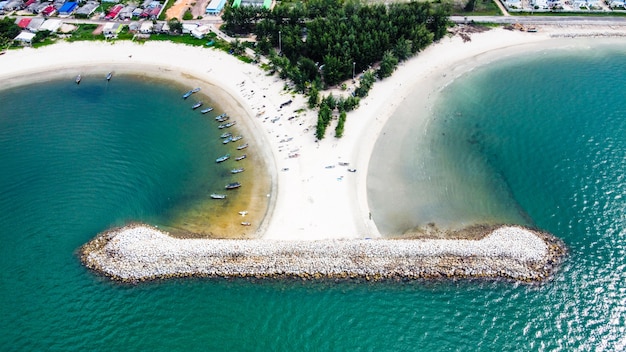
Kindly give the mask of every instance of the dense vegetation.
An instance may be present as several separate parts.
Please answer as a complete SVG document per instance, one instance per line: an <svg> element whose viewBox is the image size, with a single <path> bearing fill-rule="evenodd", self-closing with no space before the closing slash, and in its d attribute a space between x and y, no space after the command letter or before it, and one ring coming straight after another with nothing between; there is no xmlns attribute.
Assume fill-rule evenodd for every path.
<svg viewBox="0 0 626 352"><path fill-rule="evenodd" d="M232 32L250 32L256 34L259 50L266 55L270 54L272 49L278 47L280 52L286 60L278 60L277 64L285 71L285 75L289 78L303 91L305 81L312 82L319 78L325 85L333 85L352 77L353 71L359 72L382 60L387 53L400 60L404 60L427 46L434 40L441 38L446 32L449 9L446 5L434 5L428 2L395 3L388 6L382 4L368 5L355 1L331 0L312 0L298 3L282 2L271 12L265 9L252 7L227 7L223 16L226 29Z"/></svg>
<svg viewBox="0 0 626 352"><path fill-rule="evenodd" d="M7 17L0 20L0 50L1 50L10 46L14 39L21 31L20 27L15 23L15 19Z"/></svg>
<svg viewBox="0 0 626 352"><path fill-rule="evenodd" d="M296 90L309 95L309 107L315 107L318 103L320 108L316 136L322 138L332 118L333 111L345 112L354 109L358 104L358 98L366 96L377 77L382 79L391 75L399 62L407 59L447 33L449 6L441 3L417 2L382 4L368 4L353 0L309 0L304 2L282 2L271 11L255 7L227 7L222 17L225 22L224 29L232 34L245 34L252 33L256 35L258 52L268 56L281 77L292 81ZM360 79L359 86L348 99L319 99L319 91L323 88L336 85L351 78L356 80L357 72ZM342 136L345 119L344 115L336 131L336 136ZM370 69L374 66L378 67L374 75Z"/></svg>

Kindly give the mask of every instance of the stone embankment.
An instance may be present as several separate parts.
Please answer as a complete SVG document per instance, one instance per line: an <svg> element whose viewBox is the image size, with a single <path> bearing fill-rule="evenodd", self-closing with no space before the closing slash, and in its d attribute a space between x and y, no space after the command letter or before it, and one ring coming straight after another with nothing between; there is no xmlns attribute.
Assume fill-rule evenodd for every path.
<svg viewBox="0 0 626 352"><path fill-rule="evenodd" d="M155 228L141 224L134 224L104 232L82 247L80 253L82 262L88 267L116 280L130 282L177 277L197 276L206 277L241 277L268 278L289 277L307 279L332 278L358 278L367 280L437 278L475 278L502 279L525 282L540 282L549 279L565 254L565 248L562 243L551 235L516 226L504 226L496 229L480 240L443 240L439 239L403 240L387 240L383 239L296 241L177 239Z"/></svg>

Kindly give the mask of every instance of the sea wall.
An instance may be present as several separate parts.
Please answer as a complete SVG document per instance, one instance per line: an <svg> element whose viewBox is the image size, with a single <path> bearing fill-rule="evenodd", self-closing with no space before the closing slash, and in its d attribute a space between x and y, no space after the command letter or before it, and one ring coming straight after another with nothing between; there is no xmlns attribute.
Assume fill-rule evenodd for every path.
<svg viewBox="0 0 626 352"><path fill-rule="evenodd" d="M388 240L380 239L297 241L181 239L170 237L167 233L144 224L133 224L102 233L81 248L80 255L84 265L115 280L133 282L174 277L200 276L205 277L243 277L270 278L289 277L309 279L330 278L360 278L365 280L439 278L480 278L503 279L525 282L540 282L549 279L567 251L562 243L548 234L516 226L504 226L496 229L480 240Z"/></svg>

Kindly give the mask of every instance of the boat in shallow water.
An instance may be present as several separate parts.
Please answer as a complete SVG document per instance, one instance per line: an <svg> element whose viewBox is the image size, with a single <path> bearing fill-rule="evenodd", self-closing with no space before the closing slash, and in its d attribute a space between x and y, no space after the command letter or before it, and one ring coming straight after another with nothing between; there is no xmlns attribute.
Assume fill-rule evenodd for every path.
<svg viewBox="0 0 626 352"><path fill-rule="evenodd" d="M228 132L224 132L226 133L223 133L219 136L222 138L228 138L232 136L232 133Z"/></svg>
<svg viewBox="0 0 626 352"><path fill-rule="evenodd" d="M226 198L226 195L222 194L218 194L214 193L210 195L212 199L222 199Z"/></svg>
<svg viewBox="0 0 626 352"><path fill-rule="evenodd" d="M220 157L216 159L216 163L218 163L228 160L230 158L230 154L226 154L226 155Z"/></svg>
<svg viewBox="0 0 626 352"><path fill-rule="evenodd" d="M241 183L237 182L232 182L234 183L230 183L225 186L225 189L230 190L235 189L241 187Z"/></svg>
<svg viewBox="0 0 626 352"><path fill-rule="evenodd" d="M248 147L248 144L246 143L237 147L237 150L242 150Z"/></svg>
<svg viewBox="0 0 626 352"><path fill-rule="evenodd" d="M197 91L201 91L200 90L199 86L198 88L193 88L195 89L190 90L183 95L183 99L186 99L194 93L199 92Z"/></svg>
<svg viewBox="0 0 626 352"><path fill-rule="evenodd" d="M202 109L201 112L203 114L205 114L213 110L213 108L211 107L207 107L209 108Z"/></svg>
<svg viewBox="0 0 626 352"><path fill-rule="evenodd" d="M202 102L198 102L192 106L192 110L193 108L194 110L198 108L204 104Z"/></svg>
<svg viewBox="0 0 626 352"><path fill-rule="evenodd" d="M75 80L76 84L80 84L80 83L82 79L81 75L80 74L76 76Z"/></svg>
<svg viewBox="0 0 626 352"><path fill-rule="evenodd" d="M106 76L106 80L109 81L111 80L112 76L112 72L108 72L108 74Z"/></svg>
<svg viewBox="0 0 626 352"><path fill-rule="evenodd" d="M235 168L237 169L233 169L232 168L231 173L234 174L240 173L244 171L244 168Z"/></svg>
<svg viewBox="0 0 626 352"><path fill-rule="evenodd" d="M234 159L237 161L240 161L246 158L247 156L248 155L244 154Z"/></svg>

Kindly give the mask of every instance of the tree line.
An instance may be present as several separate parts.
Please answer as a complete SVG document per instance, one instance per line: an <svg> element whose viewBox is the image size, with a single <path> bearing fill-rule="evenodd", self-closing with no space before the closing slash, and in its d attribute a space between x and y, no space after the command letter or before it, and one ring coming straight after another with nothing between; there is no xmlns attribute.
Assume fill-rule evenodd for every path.
<svg viewBox="0 0 626 352"><path fill-rule="evenodd" d="M377 65L376 77L381 79L391 75L398 63L414 55L446 34L450 9L445 3L409 2L386 4L368 4L355 0L310 0L293 2L282 1L272 11L254 6L227 7L222 17L225 22L223 28L231 33L240 34L254 33L257 40L256 49L262 54L268 56L281 77L292 81L297 91L308 94L310 106L320 105L320 121L328 121L329 110L350 111L343 106L330 106L325 99L319 99L319 91L329 86L334 86L346 80L360 78L361 83L353 94L354 98L366 96L373 83L372 77L367 77L367 82L363 82L361 72L367 72L373 66ZM322 129L318 123L318 138L323 137Z"/></svg>

